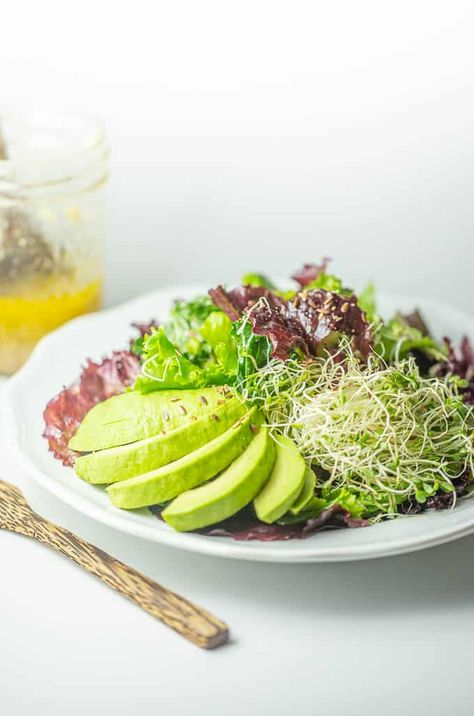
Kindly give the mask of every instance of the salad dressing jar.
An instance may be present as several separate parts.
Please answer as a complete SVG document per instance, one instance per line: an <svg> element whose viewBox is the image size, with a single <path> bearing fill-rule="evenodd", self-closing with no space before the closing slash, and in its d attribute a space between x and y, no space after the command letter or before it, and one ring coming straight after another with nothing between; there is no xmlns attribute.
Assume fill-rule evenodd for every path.
<svg viewBox="0 0 474 716"><path fill-rule="evenodd" d="M22 365L40 338L69 319L100 308L103 278L103 255L105 211L105 186L108 174L108 152L102 128L94 122L73 116L62 116L37 112L29 114L0 114L0 373L11 374Z"/></svg>

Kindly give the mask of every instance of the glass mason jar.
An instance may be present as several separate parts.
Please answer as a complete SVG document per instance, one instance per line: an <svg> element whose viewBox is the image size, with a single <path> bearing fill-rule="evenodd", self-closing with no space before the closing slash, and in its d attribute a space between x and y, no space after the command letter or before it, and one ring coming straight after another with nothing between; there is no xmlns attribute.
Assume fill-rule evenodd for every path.
<svg viewBox="0 0 474 716"><path fill-rule="evenodd" d="M103 253L105 222L105 186L108 174L108 152L104 131L97 123L80 117L37 112L28 114L0 114L0 373L10 374L22 365L39 339L48 332L75 316L94 310L100 307L103 279Z"/></svg>

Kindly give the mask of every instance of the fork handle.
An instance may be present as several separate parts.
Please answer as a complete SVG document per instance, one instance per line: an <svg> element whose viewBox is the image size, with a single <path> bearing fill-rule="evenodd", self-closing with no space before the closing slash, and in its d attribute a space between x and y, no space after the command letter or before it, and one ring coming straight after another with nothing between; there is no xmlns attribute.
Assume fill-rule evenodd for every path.
<svg viewBox="0 0 474 716"><path fill-rule="evenodd" d="M212 649L223 644L228 640L229 632L227 625L205 610L166 588L67 530L36 515L29 535L66 556L124 596L131 600L143 609L201 648Z"/></svg>

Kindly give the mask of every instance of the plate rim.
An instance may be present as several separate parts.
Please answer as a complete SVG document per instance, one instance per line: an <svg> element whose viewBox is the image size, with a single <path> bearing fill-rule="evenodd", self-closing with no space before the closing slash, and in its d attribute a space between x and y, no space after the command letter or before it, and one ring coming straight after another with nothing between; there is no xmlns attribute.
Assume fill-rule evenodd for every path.
<svg viewBox="0 0 474 716"><path fill-rule="evenodd" d="M152 301L153 297L172 298L178 295L180 291L188 293L203 291L203 286L175 285L152 291L98 312L86 314L73 319L41 339L27 362L15 375L8 379L3 391L3 422L10 451L13 457L29 477L48 492L88 518L119 531L153 542L201 554L240 560L288 563L303 563L353 561L380 558L418 551L459 539L474 532L474 509L459 522L442 527L434 534L407 537L371 545L363 544L343 545L329 548L317 547L313 550L300 550L296 545L309 542L296 540L294 549L287 546L280 552L274 547L270 550L267 545L275 545L279 542L264 543L256 541L242 542L223 537L213 538L200 535L155 529L151 526L132 521L119 511L106 510L100 505L86 499L79 493L56 481L51 475L39 468L21 446L19 427L15 410L15 395L35 372L52 344L69 331L75 332L76 327L91 321L101 321L143 302ZM467 326L473 323L473 317L466 313L442 302L418 297L405 296L404 300L441 310L445 315L450 313L458 319L464 316ZM393 294L383 294L384 299L400 301L401 297Z"/></svg>

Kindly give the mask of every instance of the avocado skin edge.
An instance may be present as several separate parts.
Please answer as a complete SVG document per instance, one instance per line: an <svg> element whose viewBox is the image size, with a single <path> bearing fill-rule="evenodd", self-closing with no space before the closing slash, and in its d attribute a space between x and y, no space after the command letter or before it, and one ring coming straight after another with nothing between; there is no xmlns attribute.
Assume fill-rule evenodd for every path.
<svg viewBox="0 0 474 716"><path fill-rule="evenodd" d="M132 444L95 452L78 457L75 464L76 473L83 479L94 484L109 484L128 479L151 471L176 460L201 447L230 428L236 420L247 412L247 407L236 399L232 399L215 408L212 414L207 414L193 422L188 422L180 428Z"/></svg>
<svg viewBox="0 0 474 716"><path fill-rule="evenodd" d="M297 515L302 512L314 496L314 492L316 483L316 477L313 471L310 467L306 467L304 484L300 493L290 507L289 512L294 515Z"/></svg>
<svg viewBox="0 0 474 716"><path fill-rule="evenodd" d="M280 434L276 438L276 460L268 480L258 495L254 498L254 509L259 520L269 524L273 523L287 512L300 494L305 482L306 468L305 460L292 440Z"/></svg>
<svg viewBox="0 0 474 716"><path fill-rule="evenodd" d="M117 507L125 509L134 509L159 504L174 498L178 495L207 481L226 468L230 463L241 455L252 441L256 424L262 421L263 417L257 413L256 409L252 409L245 417L241 418L227 431L193 452L186 455L180 459L147 474L142 475L108 486L107 491L112 503Z"/></svg>
<svg viewBox="0 0 474 716"><path fill-rule="evenodd" d="M267 480L275 460L275 446L267 427L263 426L244 453L238 458L219 476L207 484L181 494L162 512L162 518L177 531L191 531L217 523L231 516L251 502Z"/></svg>

